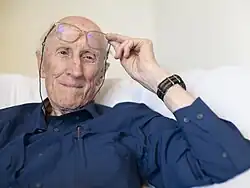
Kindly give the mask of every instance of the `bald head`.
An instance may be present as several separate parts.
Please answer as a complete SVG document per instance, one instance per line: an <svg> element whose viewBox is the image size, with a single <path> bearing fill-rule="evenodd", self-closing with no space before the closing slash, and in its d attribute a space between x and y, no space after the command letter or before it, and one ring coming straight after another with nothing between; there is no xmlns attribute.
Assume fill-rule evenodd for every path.
<svg viewBox="0 0 250 188"><path fill-rule="evenodd" d="M100 31L101 33L101 29L100 28L96 23L89 19L85 17L77 16L67 16L69 17L65 17L58 21L61 22L72 24L78 26L80 28L85 28L85 30L89 30Z"/></svg>

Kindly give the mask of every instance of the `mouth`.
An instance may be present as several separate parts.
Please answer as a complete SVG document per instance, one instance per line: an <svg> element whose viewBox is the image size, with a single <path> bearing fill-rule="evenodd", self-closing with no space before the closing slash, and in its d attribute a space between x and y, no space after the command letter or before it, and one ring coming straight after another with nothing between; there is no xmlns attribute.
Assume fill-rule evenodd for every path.
<svg viewBox="0 0 250 188"><path fill-rule="evenodd" d="M74 88L79 88L77 89L83 88L83 85L82 84L68 83L59 83L65 87Z"/></svg>

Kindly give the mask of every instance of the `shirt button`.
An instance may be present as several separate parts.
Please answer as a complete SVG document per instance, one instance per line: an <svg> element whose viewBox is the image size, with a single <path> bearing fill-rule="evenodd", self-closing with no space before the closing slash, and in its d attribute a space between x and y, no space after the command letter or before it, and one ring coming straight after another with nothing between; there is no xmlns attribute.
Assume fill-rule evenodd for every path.
<svg viewBox="0 0 250 188"><path fill-rule="evenodd" d="M55 132L59 132L60 131L59 128L55 128L53 129Z"/></svg>
<svg viewBox="0 0 250 188"><path fill-rule="evenodd" d="M202 118L203 120L203 114L197 114L197 119L201 120Z"/></svg>
<svg viewBox="0 0 250 188"><path fill-rule="evenodd" d="M223 158L227 158L227 153L225 152L223 152L222 155Z"/></svg>
<svg viewBox="0 0 250 188"><path fill-rule="evenodd" d="M43 156L43 153L39 153L38 155L39 157Z"/></svg>
<svg viewBox="0 0 250 188"><path fill-rule="evenodd" d="M183 121L186 123L190 122L188 121L190 120L186 117L184 117Z"/></svg>
<svg viewBox="0 0 250 188"><path fill-rule="evenodd" d="M35 187L38 188L42 188L42 184L40 183L36 183Z"/></svg>
<svg viewBox="0 0 250 188"><path fill-rule="evenodd" d="M81 118L78 116L76 116L76 120L79 120Z"/></svg>

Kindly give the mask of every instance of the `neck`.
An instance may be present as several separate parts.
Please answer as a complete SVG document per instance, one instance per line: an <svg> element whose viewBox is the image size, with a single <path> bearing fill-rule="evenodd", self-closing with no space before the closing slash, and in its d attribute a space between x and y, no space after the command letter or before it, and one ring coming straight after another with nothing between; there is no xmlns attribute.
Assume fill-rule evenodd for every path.
<svg viewBox="0 0 250 188"><path fill-rule="evenodd" d="M76 108L52 108L50 115L53 116L59 116L74 112L84 107L80 106Z"/></svg>
<svg viewBox="0 0 250 188"><path fill-rule="evenodd" d="M45 103L46 114L50 116L60 116L70 113L77 111L81 109L85 106L91 102L91 101L85 104L77 106L78 107L71 108L67 108L54 104L52 104L52 103L48 101L46 105Z"/></svg>

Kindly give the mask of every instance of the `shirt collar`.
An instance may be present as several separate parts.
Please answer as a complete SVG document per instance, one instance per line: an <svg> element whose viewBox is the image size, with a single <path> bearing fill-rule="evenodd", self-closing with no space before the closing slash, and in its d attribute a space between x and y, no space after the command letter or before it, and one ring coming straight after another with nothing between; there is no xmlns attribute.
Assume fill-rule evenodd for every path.
<svg viewBox="0 0 250 188"><path fill-rule="evenodd" d="M93 101L91 101L91 102L84 106L78 109L73 112L70 113L78 112L84 110L85 110L91 114L93 118L95 118L99 116L100 114L98 113L97 104ZM43 102L42 104L41 102L41 108L44 114L45 111L45 107L46 109L50 104L49 100L47 97Z"/></svg>
<svg viewBox="0 0 250 188"><path fill-rule="evenodd" d="M47 97L44 101L39 104L32 114L35 119L35 129L46 129L47 127L47 125L45 115L45 108L50 104L48 99ZM75 111L68 114L63 115L63 116L67 116L71 114L81 113L79 112L85 110L94 118L95 118L102 114L102 110L99 109L100 105L101 107L102 105L97 104L93 101L92 101L85 106Z"/></svg>

